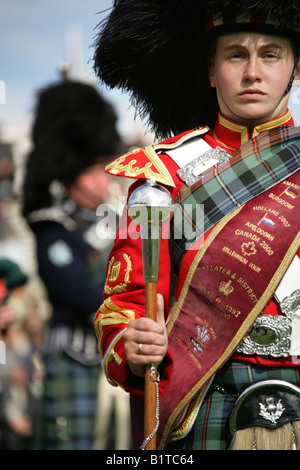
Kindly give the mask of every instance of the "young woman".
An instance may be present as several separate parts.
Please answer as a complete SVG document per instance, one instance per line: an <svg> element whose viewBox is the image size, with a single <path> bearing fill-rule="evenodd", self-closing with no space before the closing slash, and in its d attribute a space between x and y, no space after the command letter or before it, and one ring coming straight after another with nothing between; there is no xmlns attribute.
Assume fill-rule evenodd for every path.
<svg viewBox="0 0 300 470"><path fill-rule="evenodd" d="M298 288L290 280L297 278L299 241L295 224L299 183L299 135L288 108L290 90L300 77L298 58L298 1L287 6L281 1L258 3L250 0L233 2L160 2L146 6L143 2L117 1L99 37L95 57L95 67L101 79L111 86L119 85L130 91L158 134L168 136L167 140L125 155L106 167L110 173L138 179L129 192L146 179L154 179L167 187L186 218L185 204L204 204L204 244L198 239L187 251L171 232L170 240L162 240L158 290L158 319L156 323L144 317L144 289L140 240L131 237L129 219L121 227L109 260L103 303L94 320L109 382L127 389L132 395L133 434L135 445L140 446L143 438L141 415L144 371L147 364L156 363L160 374L160 423L157 435L159 449L228 449L232 433L248 428L247 448L262 448L257 429L272 427L272 440L284 423L289 439L281 437L272 444L267 437L266 448L297 445L295 440L299 406L297 355L291 341L294 311L291 306L297 297ZM176 304L169 319L171 283L175 276ZM251 403L252 414L244 411L243 403ZM297 404L294 410L289 404L291 397ZM127 47L129 52L121 55Z"/></svg>

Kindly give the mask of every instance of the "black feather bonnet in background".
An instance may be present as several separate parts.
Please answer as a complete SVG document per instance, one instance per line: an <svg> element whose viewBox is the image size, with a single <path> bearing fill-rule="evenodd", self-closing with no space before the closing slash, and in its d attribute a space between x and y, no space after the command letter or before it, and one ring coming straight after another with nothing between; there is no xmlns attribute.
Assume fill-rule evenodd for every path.
<svg viewBox="0 0 300 470"><path fill-rule="evenodd" d="M281 34L283 29L294 30L300 27L300 0L204 0L115 0L111 11L106 20L99 25L98 35L95 41L94 69L99 79L111 88L119 88L129 93L133 104L141 118L147 120L150 127L160 139L202 125L214 126L218 111L215 91L209 85L207 69L207 46L210 39L207 33L207 18L218 13L228 19L243 15L246 11L250 16L270 17L274 19L273 31Z"/></svg>
<svg viewBox="0 0 300 470"><path fill-rule="evenodd" d="M28 156L23 187L23 212L25 216L34 210L51 206L53 202L49 189L51 182L56 180L64 184L72 182L83 170L97 162L102 162L106 164L108 159L112 159L119 149L120 139L116 127L117 118L113 107L99 94L95 88L85 83L67 80L63 80L45 88L38 93L32 135L32 149Z"/></svg>

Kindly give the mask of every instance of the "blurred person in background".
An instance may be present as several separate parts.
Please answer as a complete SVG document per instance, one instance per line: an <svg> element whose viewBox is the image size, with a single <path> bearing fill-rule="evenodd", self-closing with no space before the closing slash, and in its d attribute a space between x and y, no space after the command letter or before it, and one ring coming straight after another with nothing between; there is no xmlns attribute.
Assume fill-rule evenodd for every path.
<svg viewBox="0 0 300 470"><path fill-rule="evenodd" d="M111 105L105 101L92 86L67 79L47 87L39 93L32 135L33 146L27 161L23 190L23 214L36 239L36 251L39 274L46 288L52 308L51 317L47 324L40 356L44 369L43 392L35 426L34 448L46 450L65 449L90 449L94 438L98 383L101 370L101 362L92 323L105 281L105 270L111 239L102 240L97 235L96 228L100 218L96 216L96 208L108 199L110 178L104 171L105 164L119 151L120 139L116 127L116 115Z"/></svg>
<svg viewBox="0 0 300 470"><path fill-rule="evenodd" d="M10 144L2 142L0 142L0 196L1 200L3 199L10 198L12 195L13 180L14 170L12 150Z"/></svg>
<svg viewBox="0 0 300 470"><path fill-rule="evenodd" d="M0 261L0 365L1 363L0 375L0 449L19 448L19 431L22 435L24 421L18 421L16 432L12 430L11 426L7 419L8 399L8 390L13 381L20 384L24 377L24 371L21 366L12 381L13 371L16 371L16 364L10 346L10 341L9 337L13 328L19 320L19 310L15 304L15 300L23 296L24 289L28 286L29 277L25 274L17 263L8 258L2 258ZM30 419L26 419L26 437L30 436ZM18 407L20 407L20 400L17 400Z"/></svg>
<svg viewBox="0 0 300 470"><path fill-rule="evenodd" d="M4 338L7 328L14 324L17 319L17 313L15 308L9 301L18 288L22 288L28 283L29 279L17 263L8 258L0 258L0 338Z"/></svg>
<svg viewBox="0 0 300 470"><path fill-rule="evenodd" d="M50 308L37 279L30 279L25 286L17 289L10 295L8 306L14 314L15 318L14 322L8 326L4 339L5 343L5 366L1 371L2 413L0 445L1 450L24 450L31 449L33 436L33 424L42 389L43 369L35 354L41 346L43 332L46 320L49 316Z"/></svg>

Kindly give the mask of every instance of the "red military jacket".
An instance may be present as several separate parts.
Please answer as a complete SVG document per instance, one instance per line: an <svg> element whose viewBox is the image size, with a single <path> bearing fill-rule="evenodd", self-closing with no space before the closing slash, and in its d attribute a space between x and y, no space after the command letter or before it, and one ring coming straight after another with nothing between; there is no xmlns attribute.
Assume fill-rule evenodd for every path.
<svg viewBox="0 0 300 470"><path fill-rule="evenodd" d="M115 242L108 261L104 291L104 301L95 315L94 324L100 347L107 379L113 385L119 385L127 391L137 396L143 396L143 381L132 374L126 362L122 334L131 320L144 315L144 285L141 240L138 236L138 229L125 210L123 214ZM106 169L109 174L138 179L130 188L129 194L146 179L154 179L166 187L174 200L179 189L184 183L177 175L178 165L168 154L172 149L178 148L188 141L202 139L213 148L219 146L231 153L249 139L267 130L281 126L293 125L293 120L288 110L282 117L257 126L251 129L230 120L219 114L215 127L211 129L204 127L183 133L156 145L134 150L112 162ZM164 297L166 321L171 307L170 290L173 277L168 241L168 237L163 236L161 241L158 290ZM178 299L188 271L197 251L188 250L183 258L175 289L175 300ZM251 362L261 366L293 365L291 358L274 358L270 360L257 356L234 355L237 359ZM160 396L166 390L172 374L173 366L172 352L169 350L160 368ZM262 313L272 315L281 314L280 309L274 298L271 298Z"/></svg>

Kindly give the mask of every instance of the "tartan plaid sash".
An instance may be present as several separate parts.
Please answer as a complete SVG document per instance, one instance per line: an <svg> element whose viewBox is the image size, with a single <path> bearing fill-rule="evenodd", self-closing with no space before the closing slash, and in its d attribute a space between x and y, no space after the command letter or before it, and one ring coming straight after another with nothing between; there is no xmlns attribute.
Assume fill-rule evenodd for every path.
<svg viewBox="0 0 300 470"><path fill-rule="evenodd" d="M290 126L276 128L265 132L248 141L235 151L228 162L212 167L205 172L200 180L190 187L183 185L178 194L176 201L176 207L171 228L170 249L172 262L177 274L187 246L191 246L205 233L226 215L250 200L284 180L298 169L300 165L300 128ZM201 203L204 208L203 219L200 224L197 218L199 213L196 209ZM180 236L176 238L176 232L180 232Z"/></svg>
<svg viewBox="0 0 300 470"><path fill-rule="evenodd" d="M273 294L300 246L300 220L297 216L300 209L300 194L296 192L291 193L285 181L277 185L224 217L211 233L197 253L190 268L175 309L168 324L169 346L174 358L174 371L167 390L160 400L160 426L158 430L159 449L163 449L178 418L186 407L193 402L199 391L203 390L216 371L227 361ZM259 238L251 242L240 236L241 229L249 224L257 227L264 218L266 206L274 218L271 238L267 243ZM300 187L300 170L288 178L288 182L296 187ZM292 202L284 200L291 197Z"/></svg>
<svg viewBox="0 0 300 470"><path fill-rule="evenodd" d="M286 191L287 186L281 182L288 178L293 184L300 185L299 162L300 152L299 130L295 128L279 128L257 137L237 150L230 161L205 173L204 178L193 186L190 191L185 187L180 193L181 203L193 196L196 204L205 202L205 231L223 218L206 241L205 245L197 254L189 271L174 313L168 325L169 344L175 359L174 373L168 389L161 399L161 414L158 434L159 448L163 449L174 424L180 413L204 386L218 369L231 355L276 288L289 264L299 248L300 238L300 224L296 216L300 207L300 198L293 199L292 212L288 211L291 207L281 206L280 215L294 220L283 231L279 222L273 228L272 256L261 248L259 252L255 247L255 258L251 252L245 252L248 259L234 260L240 254L233 250L242 244L236 233L236 228L245 226L249 221L257 224L262 215L256 211L256 207L277 207L273 195L278 193L276 198L280 200L280 194ZM205 346L197 346L194 336L197 330L199 335L210 333L208 339L204 337ZM250 267L252 260L261 266L259 274ZM214 205L218 199L221 205L220 213L214 209ZM203 197L212 202L208 209ZM256 202L249 202L253 197L257 197ZM226 315L227 307L231 313ZM248 243L243 243L247 249Z"/></svg>

